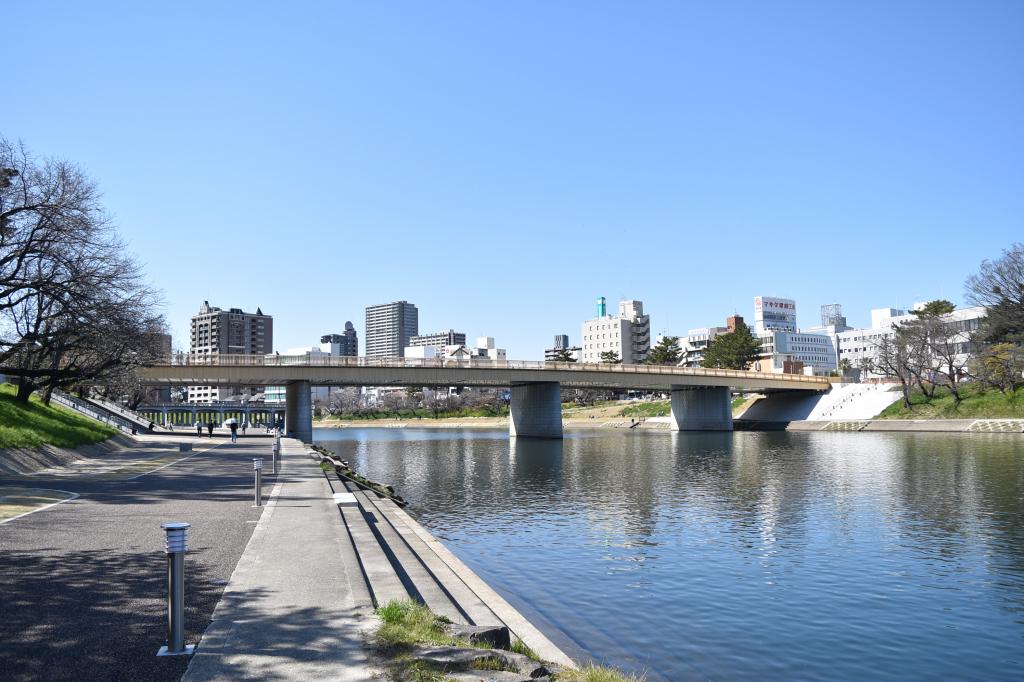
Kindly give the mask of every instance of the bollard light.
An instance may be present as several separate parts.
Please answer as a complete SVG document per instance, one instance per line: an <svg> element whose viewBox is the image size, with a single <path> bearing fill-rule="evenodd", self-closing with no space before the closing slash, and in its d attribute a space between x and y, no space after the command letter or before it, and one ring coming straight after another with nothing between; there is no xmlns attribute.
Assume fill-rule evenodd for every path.
<svg viewBox="0 0 1024 682"><path fill-rule="evenodd" d="M274 443L272 450L273 474L278 474L280 447L279 443Z"/></svg>
<svg viewBox="0 0 1024 682"><path fill-rule="evenodd" d="M262 507L261 480L261 474L263 466L263 458L253 458L253 468L255 473L254 492L255 501L253 507Z"/></svg>
<svg viewBox="0 0 1024 682"><path fill-rule="evenodd" d="M167 556L168 614L167 644L158 650L157 656L191 655L195 649L195 645L184 645L184 557L187 550L188 530L191 524L182 522L171 522L162 524L165 534L165 551Z"/></svg>

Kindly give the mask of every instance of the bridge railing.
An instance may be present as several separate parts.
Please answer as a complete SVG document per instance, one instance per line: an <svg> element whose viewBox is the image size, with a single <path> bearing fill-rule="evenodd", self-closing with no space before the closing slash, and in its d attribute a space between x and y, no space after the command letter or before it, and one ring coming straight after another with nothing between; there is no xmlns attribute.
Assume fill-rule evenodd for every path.
<svg viewBox="0 0 1024 682"><path fill-rule="evenodd" d="M414 367L448 369L517 369L536 370L620 372L630 374L648 374L778 380L802 383L825 385L831 383L829 377L770 373L740 370L680 367L676 366L546 361L517 361L475 357L463 359L447 358L395 358L300 355L187 354L180 353L169 358L168 365L183 366L349 367L407 368Z"/></svg>

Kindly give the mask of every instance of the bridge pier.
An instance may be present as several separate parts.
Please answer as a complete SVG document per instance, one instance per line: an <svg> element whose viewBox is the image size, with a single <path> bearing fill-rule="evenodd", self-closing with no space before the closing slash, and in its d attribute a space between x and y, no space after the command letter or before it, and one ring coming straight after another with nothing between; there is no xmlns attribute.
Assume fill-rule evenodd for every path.
<svg viewBox="0 0 1024 682"><path fill-rule="evenodd" d="M671 394L672 431L732 431L733 425L730 392L729 387L673 387Z"/></svg>
<svg viewBox="0 0 1024 682"><path fill-rule="evenodd" d="M556 382L535 383L512 385L511 390L509 432L511 437L563 438L560 384Z"/></svg>
<svg viewBox="0 0 1024 682"><path fill-rule="evenodd" d="M286 384L285 419L285 432L288 437L296 438L306 443L312 443L311 383L307 381L295 381Z"/></svg>

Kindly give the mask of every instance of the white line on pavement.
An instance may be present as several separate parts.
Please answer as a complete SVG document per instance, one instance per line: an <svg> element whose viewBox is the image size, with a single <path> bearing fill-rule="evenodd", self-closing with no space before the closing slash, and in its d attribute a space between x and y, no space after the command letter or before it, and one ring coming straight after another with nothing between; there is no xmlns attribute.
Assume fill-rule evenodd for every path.
<svg viewBox="0 0 1024 682"><path fill-rule="evenodd" d="M64 493L71 496L66 498L23 513L7 519L0 520L0 525L2 525L23 517L49 508L79 498L79 494L64 490L52 489L26 488L30 490L48 491Z"/></svg>

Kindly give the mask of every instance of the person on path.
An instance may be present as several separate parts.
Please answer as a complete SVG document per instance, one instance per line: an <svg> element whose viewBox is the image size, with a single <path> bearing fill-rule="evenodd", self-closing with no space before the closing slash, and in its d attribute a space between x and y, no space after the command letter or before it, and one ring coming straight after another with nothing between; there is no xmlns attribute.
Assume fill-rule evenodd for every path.
<svg viewBox="0 0 1024 682"><path fill-rule="evenodd" d="M207 423L207 428L209 437L212 438L214 426L214 424L212 420L211 421Z"/></svg>
<svg viewBox="0 0 1024 682"><path fill-rule="evenodd" d="M231 434L231 443L237 443L237 438L238 424L236 421L232 421L229 425L230 430Z"/></svg>
<svg viewBox="0 0 1024 682"><path fill-rule="evenodd" d="M247 429L248 423L246 422L245 421L242 425L242 429L243 437L245 434Z"/></svg>
<svg viewBox="0 0 1024 682"><path fill-rule="evenodd" d="M197 431L197 436L201 437L202 433L202 424L198 419L195 423L195 427Z"/></svg>

